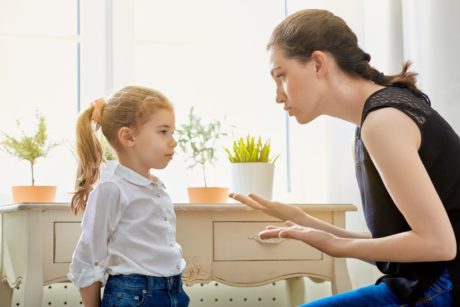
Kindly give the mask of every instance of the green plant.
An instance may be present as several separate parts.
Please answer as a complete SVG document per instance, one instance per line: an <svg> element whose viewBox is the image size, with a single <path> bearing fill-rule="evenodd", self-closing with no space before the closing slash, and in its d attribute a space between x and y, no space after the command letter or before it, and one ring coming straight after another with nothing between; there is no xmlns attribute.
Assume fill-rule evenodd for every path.
<svg viewBox="0 0 460 307"><path fill-rule="evenodd" d="M232 147L233 151L232 153L227 147L225 150L228 156L229 161L233 163L261 162L268 163L275 163L279 156L279 154L272 158L270 158L270 148L271 150L270 139L263 143L261 137L257 138L257 143L255 137L249 135L245 138L241 137L238 139L233 141Z"/></svg>
<svg viewBox="0 0 460 307"><path fill-rule="evenodd" d="M194 108L192 107L188 115L188 121L180 126L176 131L178 138L178 144L180 149L186 156L186 160L189 164L187 168L192 169L197 166L201 167L203 176L204 186L207 187L206 172L206 167L213 164L217 160L216 151L218 140L222 137L227 135L227 133L223 131L221 122L217 120L207 123L203 123L201 118L194 114Z"/></svg>
<svg viewBox="0 0 460 307"><path fill-rule="evenodd" d="M60 144L58 143L47 143L47 131L45 118L37 112L36 117L38 123L36 132L32 135L26 135L21 127L20 121L16 120L18 128L21 129L22 137L16 138L7 134L3 133L5 139L0 143L5 151L14 156L22 160L26 160L30 163L32 186L35 186L34 167L37 159L46 157L50 150Z"/></svg>

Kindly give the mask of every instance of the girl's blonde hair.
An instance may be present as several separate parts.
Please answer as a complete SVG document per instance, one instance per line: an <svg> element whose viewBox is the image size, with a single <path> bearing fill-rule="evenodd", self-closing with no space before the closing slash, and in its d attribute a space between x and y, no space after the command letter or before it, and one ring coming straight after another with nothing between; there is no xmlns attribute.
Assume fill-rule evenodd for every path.
<svg viewBox="0 0 460 307"><path fill-rule="evenodd" d="M94 104L90 105L86 110L82 112L77 121L76 131L77 139L76 146L79 163L76 185L76 189L71 201L71 211L75 214L85 209L88 197L94 185L99 179L99 169L103 159L103 152L101 144L98 139L96 133L96 129L100 127L103 134L113 148L117 151L120 145L117 136L119 129L123 127L129 127L135 131L148 121L152 114L160 109L165 109L173 112L173 106L165 96L158 91L144 87L136 86L127 86L117 91L109 98L103 106L100 118L96 124L92 119L95 108Z"/></svg>

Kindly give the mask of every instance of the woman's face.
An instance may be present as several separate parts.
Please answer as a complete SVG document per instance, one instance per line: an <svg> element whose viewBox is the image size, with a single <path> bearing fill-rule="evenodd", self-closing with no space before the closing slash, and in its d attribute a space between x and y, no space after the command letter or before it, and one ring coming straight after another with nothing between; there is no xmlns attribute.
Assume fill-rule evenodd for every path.
<svg viewBox="0 0 460 307"><path fill-rule="evenodd" d="M319 110L320 84L317 75L317 64L312 60L302 63L295 59L289 59L284 56L284 52L280 49L275 47L270 49L271 74L276 84L276 102L284 105L284 109L288 112L289 116L294 116L299 123L304 124L309 122L320 115Z"/></svg>

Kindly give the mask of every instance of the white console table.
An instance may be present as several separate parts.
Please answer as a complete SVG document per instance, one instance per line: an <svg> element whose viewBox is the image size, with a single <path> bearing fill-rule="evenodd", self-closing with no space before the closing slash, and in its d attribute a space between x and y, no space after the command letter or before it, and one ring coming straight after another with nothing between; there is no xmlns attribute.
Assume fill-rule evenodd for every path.
<svg viewBox="0 0 460 307"><path fill-rule="evenodd" d="M333 258L303 243L286 239L263 241L258 239L257 233L268 224L282 224L281 222L249 207L237 204L175 204L177 219L177 240L182 246L187 265L183 273L184 284L207 283L213 280L229 285L246 287L262 285L283 279L287 280L287 288L290 305L295 306L305 301L305 291L302 277L308 276L315 280L331 280L333 294L351 290L351 285L345 259ZM44 285L65 281L73 251L80 234L81 215L75 217L70 213L69 204L60 203L50 204L23 203L0 206L1 222L0 307L12 307L12 295L15 288L19 285L24 288L22 299L25 307L40 307ZM345 212L356 211L356 207L348 204L318 204L316 205L296 205L306 212L318 218L341 227L345 227Z"/></svg>

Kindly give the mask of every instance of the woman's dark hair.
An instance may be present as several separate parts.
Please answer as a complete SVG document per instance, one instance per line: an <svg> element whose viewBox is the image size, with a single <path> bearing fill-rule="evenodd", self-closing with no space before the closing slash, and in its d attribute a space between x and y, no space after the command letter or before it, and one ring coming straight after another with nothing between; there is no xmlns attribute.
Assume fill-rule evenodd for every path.
<svg viewBox="0 0 460 307"><path fill-rule="evenodd" d="M416 85L416 76L417 74L408 70L411 64L409 61L405 62L400 73L395 75L385 75L373 67L368 64L372 56L365 52L358 46L357 37L344 21L344 20L328 11L316 9L307 9L295 13L289 16L285 19L274 29L266 49L277 47L281 49L286 57L290 58L294 58L302 62L306 62L314 51L322 51L330 53L335 59L339 67L345 72L351 75L361 77L383 86L392 86L405 87L417 94L422 94Z"/></svg>

